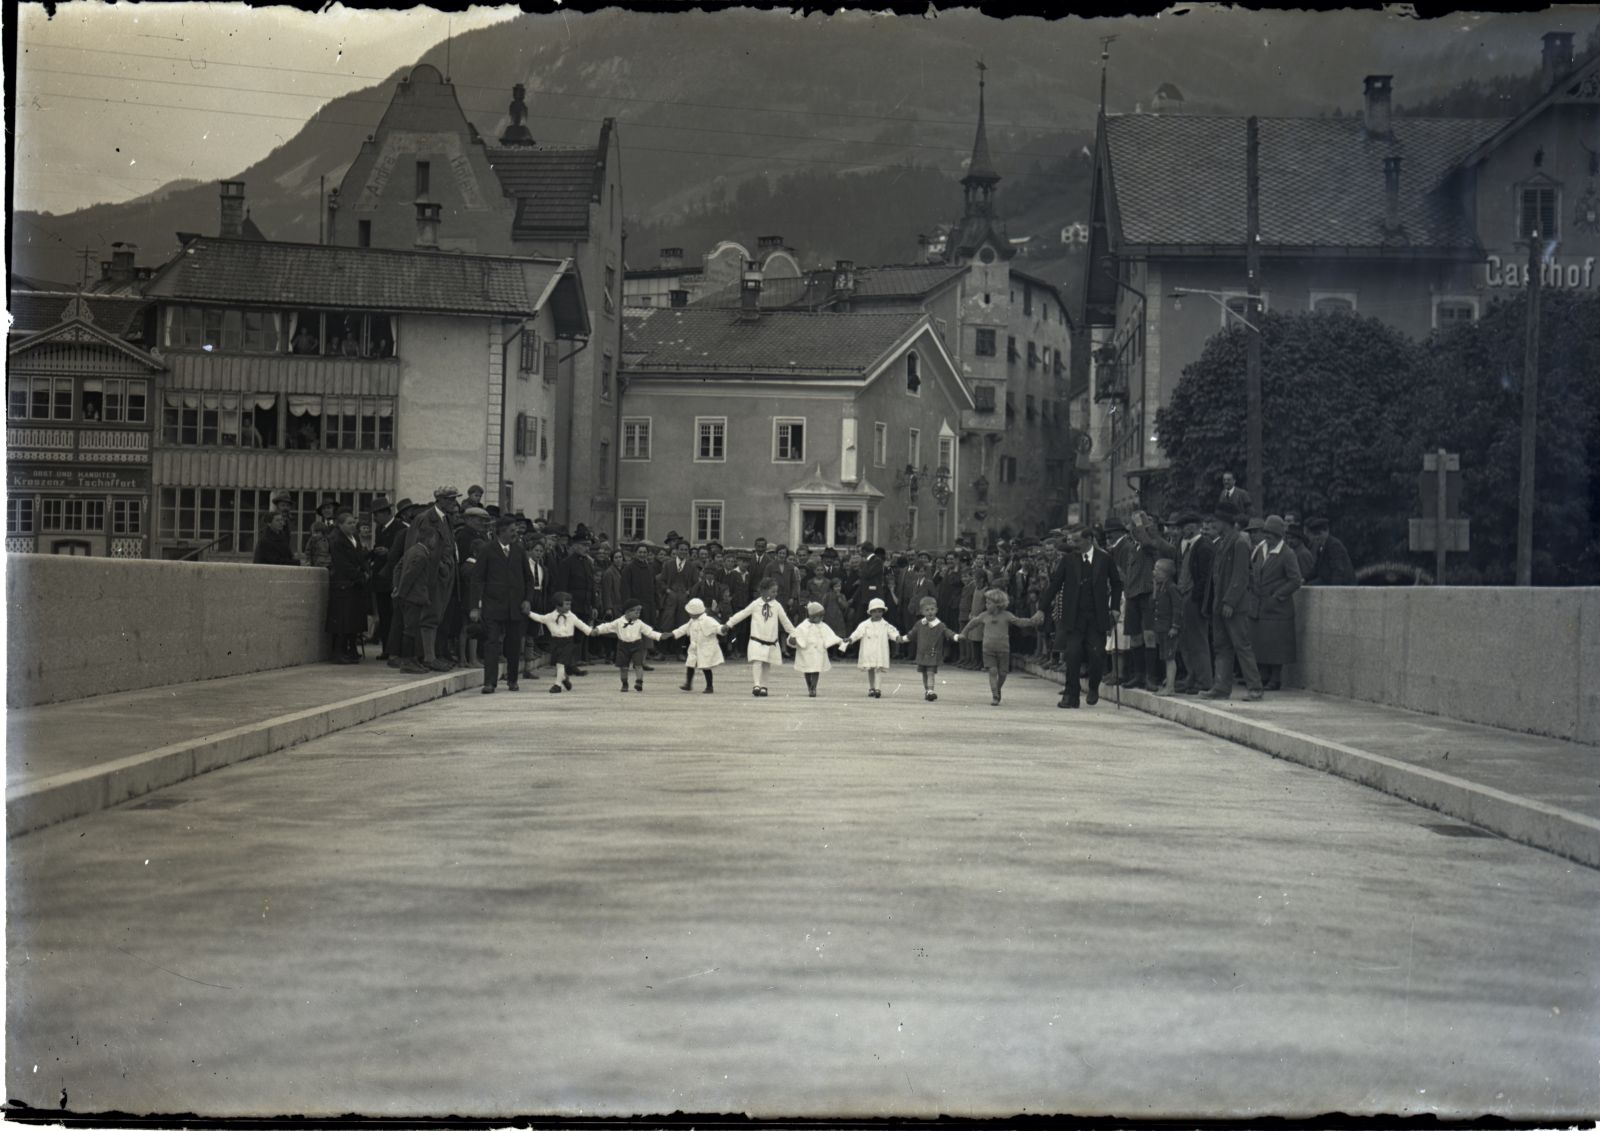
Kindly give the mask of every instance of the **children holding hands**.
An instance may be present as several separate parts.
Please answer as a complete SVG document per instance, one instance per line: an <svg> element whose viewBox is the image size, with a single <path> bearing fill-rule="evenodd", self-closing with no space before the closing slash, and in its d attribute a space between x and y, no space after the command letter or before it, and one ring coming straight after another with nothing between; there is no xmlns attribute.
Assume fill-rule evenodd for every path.
<svg viewBox="0 0 1600 1131"><path fill-rule="evenodd" d="M1010 656L1010 629L1012 625L1026 626L1040 624L1043 620L1043 609L1028 618L1020 618L1008 611L1009 597L1002 589L989 589L984 594L985 610L974 617L962 631L963 635L969 635L977 631L982 633L982 655L984 668L988 673L993 706L1001 705L1001 692L1009 672Z"/></svg>
<svg viewBox="0 0 1600 1131"><path fill-rule="evenodd" d="M594 630L572 612L572 596L566 592L557 592L552 597L553 611L549 613L527 612L528 619L546 626L551 636L550 653L555 672L555 681L549 690L552 694L573 690L567 668L572 665L576 631L581 631L586 635L592 635Z"/></svg>
<svg viewBox="0 0 1600 1131"><path fill-rule="evenodd" d="M869 686L868 697L877 699L881 698L881 691L878 687L879 674L890 669L889 643L901 640L902 636L883 616L887 606L881 598L873 598L868 605L868 619L861 622L848 638L846 643L860 642L857 667L867 672Z"/></svg>
<svg viewBox="0 0 1600 1131"><path fill-rule="evenodd" d="M747 658L752 670L752 696L767 697L766 677L768 666L782 667L783 659L778 633L780 627L792 636L796 634L796 627L791 621L777 597L779 586L777 578L769 576L759 584L759 596L743 609L729 617L726 627L731 628L747 619L751 621Z"/></svg>
<svg viewBox="0 0 1600 1131"><path fill-rule="evenodd" d="M681 686L682 691L692 691L695 670L703 671L705 679L704 694L714 693L713 668L724 663L718 637L727 633L727 628L707 613L702 598L691 598L684 607L690 619L669 634L672 638L688 637L689 645L687 653L685 681Z"/></svg>
<svg viewBox="0 0 1600 1131"><path fill-rule="evenodd" d="M966 638L950 629L937 617L937 600L931 596L924 596L919 602L921 617L903 637L913 645L916 663L923 682L925 700L930 702L938 699L934 689L936 676L947 642L965 643Z"/></svg>
<svg viewBox="0 0 1600 1131"><path fill-rule="evenodd" d="M617 636L616 663L621 680L620 692L629 692L628 672L631 665L634 670L634 691L643 692L642 674L649 641L661 641L663 635L641 620L642 602L633 601L625 607L622 617L597 626L593 630L594 635L613 634Z"/></svg>
<svg viewBox="0 0 1600 1131"><path fill-rule="evenodd" d="M789 645L795 649L795 669L804 675L809 697L816 697L820 674L831 669L826 650L835 646L842 651L847 644L825 621L825 605L814 600L806 605L807 619L793 629L788 638Z"/></svg>

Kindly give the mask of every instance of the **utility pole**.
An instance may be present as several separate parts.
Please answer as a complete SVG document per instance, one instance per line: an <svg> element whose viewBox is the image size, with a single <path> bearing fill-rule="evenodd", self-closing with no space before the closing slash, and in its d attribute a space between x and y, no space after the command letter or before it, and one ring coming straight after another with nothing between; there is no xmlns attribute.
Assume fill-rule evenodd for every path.
<svg viewBox="0 0 1600 1131"><path fill-rule="evenodd" d="M1523 384L1516 562L1516 585L1531 586L1535 466L1536 462L1537 393L1540 333L1540 306L1542 259L1542 235L1536 228L1530 234L1528 271L1526 345Z"/></svg>
<svg viewBox="0 0 1600 1131"><path fill-rule="evenodd" d="M1252 115L1247 121L1247 187L1246 242L1248 311L1246 371L1247 395L1247 489L1254 506L1264 511L1263 474L1263 442L1260 313L1259 192L1259 150L1258 119Z"/></svg>

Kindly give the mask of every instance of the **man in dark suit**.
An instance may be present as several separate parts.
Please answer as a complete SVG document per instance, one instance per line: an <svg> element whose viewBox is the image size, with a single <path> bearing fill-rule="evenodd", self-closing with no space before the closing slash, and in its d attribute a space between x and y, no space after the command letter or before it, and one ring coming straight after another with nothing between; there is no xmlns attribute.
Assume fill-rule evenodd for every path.
<svg viewBox="0 0 1600 1131"><path fill-rule="evenodd" d="M1109 554L1096 546L1088 530L1079 523L1067 528L1062 555L1051 575L1045 594L1045 605L1051 610L1056 628L1056 648L1062 653L1065 684L1058 706L1069 709L1079 707L1079 669L1087 662L1087 704L1097 704L1105 660L1105 637L1115 619L1121 595L1121 580Z"/></svg>
<svg viewBox="0 0 1600 1131"><path fill-rule="evenodd" d="M1356 581L1355 573L1348 550L1341 541L1330 533L1328 519L1320 517L1314 517L1307 520L1306 525L1310 548L1314 556L1312 568L1303 578L1306 585L1354 585Z"/></svg>
<svg viewBox="0 0 1600 1131"><path fill-rule="evenodd" d="M405 538L405 552L397 569L394 594L400 598L404 612L404 637L402 670L413 673L428 669L438 671L449 670L453 665L438 656L437 634L457 574L456 550L449 519L458 511L459 490L448 486L435 488L433 505L423 509L415 516ZM411 649L420 641L422 653L421 664L417 661Z"/></svg>
<svg viewBox="0 0 1600 1131"><path fill-rule="evenodd" d="M874 598L882 599L887 603L889 597L883 551L869 543L862 543L860 550L862 560L858 568L856 589L854 596L855 615L858 621L867 620L868 606Z"/></svg>
<svg viewBox="0 0 1600 1131"><path fill-rule="evenodd" d="M405 532L406 526L385 494L379 493L372 501L372 515L375 529L372 555L375 564L372 587L377 616L375 640L380 646L379 660L387 660L389 656L389 638L393 612L391 589L394 569L401 549L394 544ZM409 505L410 500L403 500L404 505Z"/></svg>
<svg viewBox="0 0 1600 1131"><path fill-rule="evenodd" d="M515 518L503 516L495 521L493 536L478 546L476 566L470 573L469 618L484 625L483 655L484 679L482 694L494 693L498 682L500 658L503 652L507 662L506 677L508 691L517 691L524 629L532 606L533 574L526 553L514 538Z"/></svg>
<svg viewBox="0 0 1600 1131"><path fill-rule="evenodd" d="M768 541L763 537L758 537L754 540L752 555L747 565L750 584L753 589L758 586L765 576L768 569L773 564L773 559L768 550ZM673 544L669 538L669 545Z"/></svg>
<svg viewBox="0 0 1600 1131"><path fill-rule="evenodd" d="M1235 656L1246 680L1248 700L1262 699L1262 683L1254 656L1251 629L1246 602L1249 593L1251 545L1247 536L1236 528L1237 513L1224 502L1214 508L1209 527L1218 536L1213 551L1211 581L1203 614L1209 618L1212 626L1214 682L1212 688L1203 694L1203 698L1223 700L1231 697Z"/></svg>
<svg viewBox="0 0 1600 1131"><path fill-rule="evenodd" d="M1239 516L1249 516L1252 502L1249 492L1237 486L1234 474L1230 471L1224 471L1221 476L1222 488L1218 501L1233 507Z"/></svg>
<svg viewBox="0 0 1600 1131"><path fill-rule="evenodd" d="M699 573L698 566L689 555L688 543L680 538L672 546L672 555L661 568L657 583L661 594L662 624L654 626L664 633L680 626L688 620L684 607L690 593L698 582ZM685 637L683 654L687 655L688 641Z"/></svg>

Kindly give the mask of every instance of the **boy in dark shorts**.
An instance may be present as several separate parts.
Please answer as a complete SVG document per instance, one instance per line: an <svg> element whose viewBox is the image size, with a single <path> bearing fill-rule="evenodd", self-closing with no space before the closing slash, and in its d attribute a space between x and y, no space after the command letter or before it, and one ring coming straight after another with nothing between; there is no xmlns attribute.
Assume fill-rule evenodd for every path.
<svg viewBox="0 0 1600 1131"><path fill-rule="evenodd" d="M925 596L918 602L921 618L904 634L912 647L917 667L923 681L925 700L930 702L938 699L934 689L938 670L947 641L963 642L964 638L938 619L938 601L932 596Z"/></svg>

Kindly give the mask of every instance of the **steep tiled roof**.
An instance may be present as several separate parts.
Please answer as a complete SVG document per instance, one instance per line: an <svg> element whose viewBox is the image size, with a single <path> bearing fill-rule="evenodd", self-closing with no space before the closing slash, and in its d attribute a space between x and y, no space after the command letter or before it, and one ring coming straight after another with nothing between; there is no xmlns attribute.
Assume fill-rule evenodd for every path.
<svg viewBox="0 0 1600 1131"><path fill-rule="evenodd" d="M72 292L52 291L12 291L8 307L14 320L11 329L12 334L37 332L53 326L60 321L68 305L75 296ZM141 329L141 312L150 304L145 298L91 294L84 299L95 324L114 337L125 338Z"/></svg>
<svg viewBox="0 0 1600 1131"><path fill-rule="evenodd" d="M806 375L846 379L863 375L927 316L919 313L816 313L792 311L765 311L755 320L745 320L735 311L710 307L658 308L650 316L627 325L624 348L630 370L643 373L692 373L708 377Z"/></svg>
<svg viewBox="0 0 1600 1131"><path fill-rule="evenodd" d="M548 232L587 232L589 224L589 207L595 196L596 171L605 154L596 148L559 149L534 147L505 147L488 149L489 160L505 191L517 200L517 210L513 225L513 238L527 238Z"/></svg>
<svg viewBox="0 0 1600 1131"><path fill-rule="evenodd" d="M149 297L270 305L428 312L527 315L538 311L538 299L560 271L560 263L450 252L412 251L201 238L190 243L145 288Z"/></svg>
<svg viewBox="0 0 1600 1131"><path fill-rule="evenodd" d="M1402 157L1399 216L1409 247L1470 248L1475 243L1471 227L1455 202L1434 190L1444 170L1504 124L1500 119L1422 119L1394 118L1392 139L1368 138L1359 118L1306 119L1260 118L1260 235L1263 245L1364 247L1384 245L1385 189L1383 159L1392 154ZM1244 244L1246 218L1246 119L1218 117L1127 115L1106 118L1110 168L1124 241L1136 244Z"/></svg>

